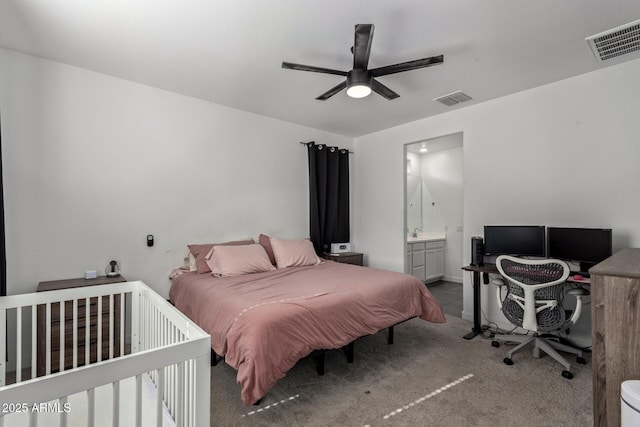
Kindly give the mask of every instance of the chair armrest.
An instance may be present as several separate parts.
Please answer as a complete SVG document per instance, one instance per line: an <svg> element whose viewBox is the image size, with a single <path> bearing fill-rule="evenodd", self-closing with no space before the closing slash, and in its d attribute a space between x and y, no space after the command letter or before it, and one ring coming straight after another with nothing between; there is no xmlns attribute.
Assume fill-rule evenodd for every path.
<svg viewBox="0 0 640 427"><path fill-rule="evenodd" d="M566 291L566 294L574 296L576 299L576 308L573 313L569 321L572 325L576 323L581 313L582 305L582 297L590 295L590 291L581 287L570 289Z"/></svg>
<svg viewBox="0 0 640 427"><path fill-rule="evenodd" d="M502 310L502 288L506 285L502 277L500 275L499 277L495 277L491 279L490 283L496 286L496 297L497 305L500 310Z"/></svg>
<svg viewBox="0 0 640 427"><path fill-rule="evenodd" d="M503 278L499 277L498 277L491 279L491 282L489 282L493 285L500 286L505 286L505 284Z"/></svg>
<svg viewBox="0 0 640 427"><path fill-rule="evenodd" d="M576 288L570 289L566 291L566 294L574 296L586 296L590 295L590 291L581 287Z"/></svg>

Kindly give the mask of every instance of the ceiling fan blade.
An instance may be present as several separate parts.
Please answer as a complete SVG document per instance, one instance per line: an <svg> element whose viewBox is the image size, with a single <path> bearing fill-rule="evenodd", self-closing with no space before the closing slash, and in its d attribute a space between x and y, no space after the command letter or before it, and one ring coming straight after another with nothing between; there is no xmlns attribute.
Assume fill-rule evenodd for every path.
<svg viewBox="0 0 640 427"><path fill-rule="evenodd" d="M353 69L362 69L366 70L368 65L370 54L374 29L374 24L357 24L355 27L355 35L353 53L354 58L353 65Z"/></svg>
<svg viewBox="0 0 640 427"><path fill-rule="evenodd" d="M412 61L410 61L396 64L377 68L370 71L373 77L377 77L421 68L437 65L443 63L444 59L443 55L436 56Z"/></svg>
<svg viewBox="0 0 640 427"><path fill-rule="evenodd" d="M388 100L391 100L399 97L399 95L395 92L375 79L371 79L371 89L378 94L382 96Z"/></svg>
<svg viewBox="0 0 640 427"><path fill-rule="evenodd" d="M346 81L343 81L326 92L316 98L316 100L326 100L339 92L344 89L345 89L347 84Z"/></svg>
<svg viewBox="0 0 640 427"><path fill-rule="evenodd" d="M316 72L321 73L338 75L342 76L346 76L347 72L343 71L325 68L313 66L298 64L287 62L282 62L282 68L303 71Z"/></svg>

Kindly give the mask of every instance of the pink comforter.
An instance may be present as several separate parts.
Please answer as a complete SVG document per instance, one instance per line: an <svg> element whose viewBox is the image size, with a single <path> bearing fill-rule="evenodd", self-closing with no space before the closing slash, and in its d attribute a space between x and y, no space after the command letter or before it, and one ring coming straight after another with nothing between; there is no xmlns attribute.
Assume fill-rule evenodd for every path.
<svg viewBox="0 0 640 427"><path fill-rule="evenodd" d="M446 321L442 308L419 279L405 274L327 261L317 266L295 267L269 272L222 278L216 278L209 274L186 273L174 279L170 292L170 299L175 306L211 335L211 344L216 353L224 356L226 362L237 370L237 379L242 389L242 400L248 406L259 399L302 358L314 350L340 348L357 338L373 333L415 316L431 322L442 323Z"/></svg>

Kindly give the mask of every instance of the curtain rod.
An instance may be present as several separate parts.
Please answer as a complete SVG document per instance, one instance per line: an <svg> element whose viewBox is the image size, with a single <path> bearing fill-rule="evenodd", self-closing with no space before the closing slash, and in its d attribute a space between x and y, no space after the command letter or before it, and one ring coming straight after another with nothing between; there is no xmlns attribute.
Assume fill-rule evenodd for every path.
<svg viewBox="0 0 640 427"><path fill-rule="evenodd" d="M315 143L315 141L304 142L300 141L299 143L306 146L311 143ZM354 154L354 152L349 150L348 149L348 153L353 154ZM323 144L321 145L325 145L327 144Z"/></svg>

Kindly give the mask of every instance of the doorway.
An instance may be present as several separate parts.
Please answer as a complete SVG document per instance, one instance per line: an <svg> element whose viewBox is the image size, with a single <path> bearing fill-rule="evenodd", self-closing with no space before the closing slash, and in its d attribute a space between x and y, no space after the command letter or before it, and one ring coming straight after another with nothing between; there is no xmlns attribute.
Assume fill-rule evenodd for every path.
<svg viewBox="0 0 640 427"><path fill-rule="evenodd" d="M405 144L406 176L404 204L405 222L405 272L421 278L443 307L446 313L461 318L463 306L462 273L463 243L463 133L458 133L431 139Z"/></svg>

